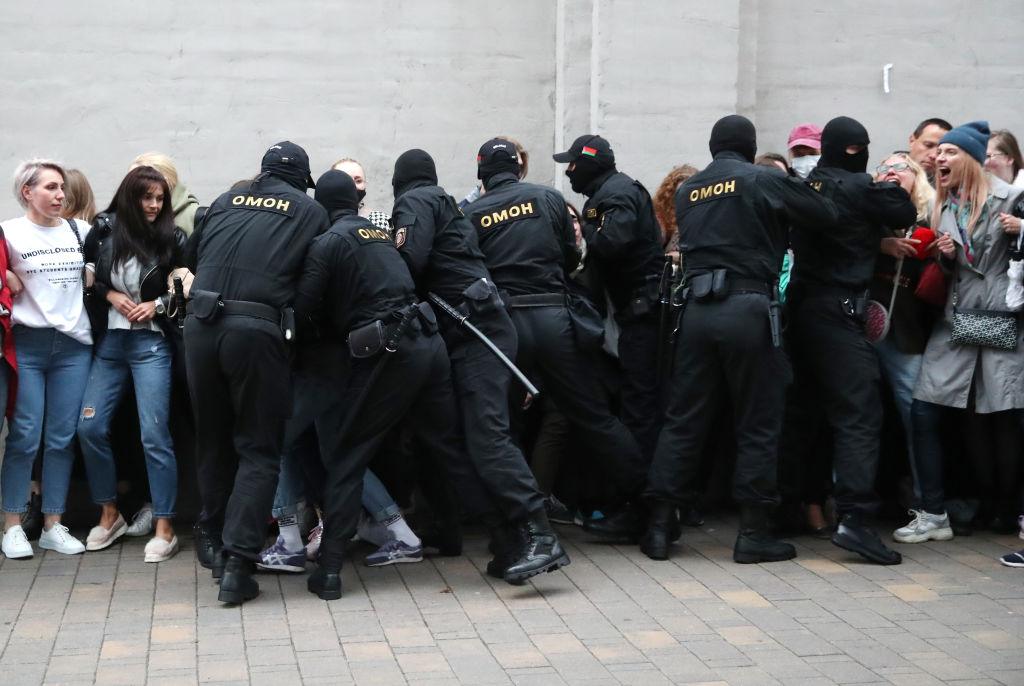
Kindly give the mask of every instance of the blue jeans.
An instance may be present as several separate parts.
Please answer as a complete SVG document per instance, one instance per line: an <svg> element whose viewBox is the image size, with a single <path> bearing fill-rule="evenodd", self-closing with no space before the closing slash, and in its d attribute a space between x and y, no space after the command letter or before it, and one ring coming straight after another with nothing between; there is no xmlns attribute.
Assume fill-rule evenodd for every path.
<svg viewBox="0 0 1024 686"><path fill-rule="evenodd" d="M42 511L46 514L60 514L64 512L74 458L72 444L82 397L89 375L92 358L92 346L83 344L52 328L35 328L18 325L14 327L18 373L18 392L0 476L3 508L7 513L23 513L28 500L32 468L39 446L43 442L42 489Z"/></svg>
<svg viewBox="0 0 1024 686"><path fill-rule="evenodd" d="M913 485L914 496L918 507L922 498L922 489L915 452L915 445L913 425L911 418L911 407L913 400L913 393L923 362L923 354L911 354L900 352L892 338L887 337L874 344L879 359L881 371L892 389L896 407L899 413L904 432Z"/></svg>
<svg viewBox="0 0 1024 686"><path fill-rule="evenodd" d="M134 383L142 445L144 451L154 516L158 518L174 518L177 489L177 467L169 425L172 354L171 344L158 332L150 331L108 330L97 348L78 420L78 434L84 457L92 499L97 504L116 502L116 474L114 458L110 443L111 423L130 381Z"/></svg>

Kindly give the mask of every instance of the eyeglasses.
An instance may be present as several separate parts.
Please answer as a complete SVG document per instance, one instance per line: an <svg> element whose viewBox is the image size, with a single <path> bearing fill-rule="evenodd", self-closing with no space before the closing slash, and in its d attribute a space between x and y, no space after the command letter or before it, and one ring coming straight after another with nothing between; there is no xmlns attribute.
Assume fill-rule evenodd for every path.
<svg viewBox="0 0 1024 686"><path fill-rule="evenodd" d="M1006 156L1006 153L1004 153L1000 151L996 151L996 152L986 154L986 159L989 160L998 157L1002 156Z"/></svg>
<svg viewBox="0 0 1024 686"><path fill-rule="evenodd" d="M897 163L890 165L879 165L876 169L876 174L883 175L891 171L896 172L901 172L909 169L909 165L906 163Z"/></svg>

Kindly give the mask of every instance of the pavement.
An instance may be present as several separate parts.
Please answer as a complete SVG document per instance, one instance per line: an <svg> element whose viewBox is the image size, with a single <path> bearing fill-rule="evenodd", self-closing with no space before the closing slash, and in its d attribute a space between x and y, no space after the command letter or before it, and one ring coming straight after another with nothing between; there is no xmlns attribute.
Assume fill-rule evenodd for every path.
<svg viewBox="0 0 1024 686"><path fill-rule="evenodd" d="M562 528L572 565L517 588L485 577L486 541L477 535L467 539L468 556L369 569L354 560L344 568L344 597L327 603L306 592L304 575L258 575L262 595L241 607L221 606L208 572L196 565L190 537L177 557L160 565L143 563L143 539L128 539L108 550L72 557L41 551L30 561L0 560L0 684L148 684L457 684L753 684L896 684L900 686L1024 684L1024 570L999 566L998 555L1024 545L1016 536L975 535L947 542L897 546L905 558L902 566L874 567L820 539L796 538L799 557L791 562L739 566L730 560L736 521L716 518L700 529L686 529L669 562L651 562L634 547L594 543L577 528Z"/></svg>

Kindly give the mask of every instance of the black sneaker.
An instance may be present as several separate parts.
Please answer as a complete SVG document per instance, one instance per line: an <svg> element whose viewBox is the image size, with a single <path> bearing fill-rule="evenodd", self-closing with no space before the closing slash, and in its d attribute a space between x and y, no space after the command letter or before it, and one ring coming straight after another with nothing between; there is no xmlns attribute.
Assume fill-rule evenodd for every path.
<svg viewBox="0 0 1024 686"><path fill-rule="evenodd" d="M831 539L834 545L849 551L857 553L869 561L882 565L896 565L902 562L901 554L886 547L882 542L875 531L863 524L856 516L847 514L843 517L836 532Z"/></svg>
<svg viewBox="0 0 1024 686"><path fill-rule="evenodd" d="M554 523L570 525L576 524L573 514L569 510L566 505L553 495L545 498L545 508L549 521Z"/></svg>

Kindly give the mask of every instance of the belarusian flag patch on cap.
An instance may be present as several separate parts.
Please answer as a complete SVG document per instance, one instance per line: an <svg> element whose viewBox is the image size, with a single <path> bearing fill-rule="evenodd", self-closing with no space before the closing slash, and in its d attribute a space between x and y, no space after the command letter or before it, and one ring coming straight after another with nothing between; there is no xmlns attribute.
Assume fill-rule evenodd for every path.
<svg viewBox="0 0 1024 686"><path fill-rule="evenodd" d="M584 146L582 149L582 154L593 157L597 156L598 150L592 147Z"/></svg>

